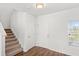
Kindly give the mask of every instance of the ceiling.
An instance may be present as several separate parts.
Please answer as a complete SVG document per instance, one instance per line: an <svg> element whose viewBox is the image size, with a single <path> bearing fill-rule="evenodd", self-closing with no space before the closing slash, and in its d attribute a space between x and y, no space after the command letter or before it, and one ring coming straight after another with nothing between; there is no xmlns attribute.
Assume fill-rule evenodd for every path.
<svg viewBox="0 0 79 59"><path fill-rule="evenodd" d="M16 10L20 11L24 11L32 15L37 16L45 14L54 13L60 11L69 9L79 7L79 3L46 3L47 7L42 9L38 9L33 6L36 4L32 3L0 3L0 15L3 14L10 14L13 10L17 9Z"/></svg>

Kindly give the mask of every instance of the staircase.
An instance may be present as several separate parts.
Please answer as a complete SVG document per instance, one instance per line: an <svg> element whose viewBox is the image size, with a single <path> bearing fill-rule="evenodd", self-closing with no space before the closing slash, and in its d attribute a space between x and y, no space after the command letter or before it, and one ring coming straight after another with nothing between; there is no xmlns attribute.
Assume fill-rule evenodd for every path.
<svg viewBox="0 0 79 59"><path fill-rule="evenodd" d="M17 55L17 54L22 52L22 49L20 44L19 43L19 42L15 36L12 32L11 29L5 29L6 34L7 34L5 42L5 50L6 56L13 56Z"/></svg>

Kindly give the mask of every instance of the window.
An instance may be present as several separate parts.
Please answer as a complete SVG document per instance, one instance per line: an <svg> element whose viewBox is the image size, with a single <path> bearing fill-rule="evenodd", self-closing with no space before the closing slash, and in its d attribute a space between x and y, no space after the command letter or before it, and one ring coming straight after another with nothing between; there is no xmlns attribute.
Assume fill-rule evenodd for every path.
<svg viewBox="0 0 79 59"><path fill-rule="evenodd" d="M68 32L69 44L71 46L79 46L79 20L72 20L70 21L69 22L68 26L69 32Z"/></svg>

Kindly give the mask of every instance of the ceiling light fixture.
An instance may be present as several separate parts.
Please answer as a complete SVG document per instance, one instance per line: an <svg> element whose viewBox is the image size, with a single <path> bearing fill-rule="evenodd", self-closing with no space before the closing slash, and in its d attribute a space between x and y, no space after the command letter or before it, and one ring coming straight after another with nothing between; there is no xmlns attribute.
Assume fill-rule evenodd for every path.
<svg viewBox="0 0 79 59"><path fill-rule="evenodd" d="M35 8L45 8L47 6L43 3L36 3Z"/></svg>

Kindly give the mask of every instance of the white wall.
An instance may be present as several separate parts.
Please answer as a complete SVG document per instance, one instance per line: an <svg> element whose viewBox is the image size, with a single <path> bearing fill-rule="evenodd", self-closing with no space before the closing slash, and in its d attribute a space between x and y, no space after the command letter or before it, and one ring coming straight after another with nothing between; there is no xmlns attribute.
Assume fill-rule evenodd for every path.
<svg viewBox="0 0 79 59"><path fill-rule="evenodd" d="M11 22L10 20L11 24L11 27L17 38L17 40L18 38L21 45L22 46L24 51L26 51L34 46L35 42L35 18L34 17L30 15L25 12L16 12L18 11L14 12L12 16L11 17Z"/></svg>
<svg viewBox="0 0 79 59"><path fill-rule="evenodd" d="M4 15L0 15L0 21L5 29L10 28L9 21L9 16L7 15L8 16Z"/></svg>
<svg viewBox="0 0 79 59"><path fill-rule="evenodd" d="M25 32L25 40L24 40L24 51L26 51L34 46L35 46L35 42L36 42L35 36L36 37L36 34L35 34L35 21L37 20L35 19L36 18L30 15L26 14L26 22L25 23L26 23L26 30L24 31ZM27 30L27 31L26 30ZM25 31L26 31L26 32Z"/></svg>
<svg viewBox="0 0 79 59"><path fill-rule="evenodd" d="M5 38L6 34L2 25L2 23L0 23L0 56L5 56Z"/></svg>
<svg viewBox="0 0 79 59"><path fill-rule="evenodd" d="M62 52L69 55L79 55L79 51L78 53L79 49L79 47L71 46L68 45L68 36L67 38L68 32L68 21L73 20L79 20L79 8L74 8L76 9L72 9L64 11L59 12L52 14L52 13L47 15L39 16L38 19L38 27L37 25L38 35L37 46L39 46L51 49L51 50L55 50L61 52Z"/></svg>
<svg viewBox="0 0 79 59"><path fill-rule="evenodd" d="M9 23L10 19L9 18L11 13L13 9L9 8L5 6L5 7L1 5L0 6L0 21L5 29L10 28L10 21ZM1 8L1 6L2 6L2 7Z"/></svg>

